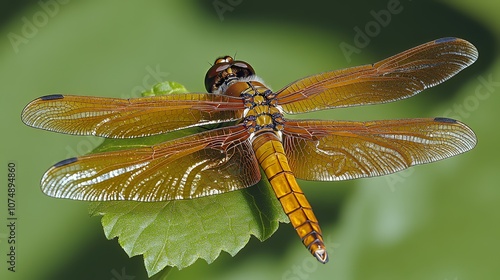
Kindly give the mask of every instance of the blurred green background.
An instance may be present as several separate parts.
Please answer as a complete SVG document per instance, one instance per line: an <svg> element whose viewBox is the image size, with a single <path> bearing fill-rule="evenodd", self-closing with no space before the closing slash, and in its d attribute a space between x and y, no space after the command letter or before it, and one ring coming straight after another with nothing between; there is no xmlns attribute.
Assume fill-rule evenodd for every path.
<svg viewBox="0 0 500 280"><path fill-rule="evenodd" d="M480 143L473 151L448 160L418 167L389 176L334 183L300 182L320 220L330 253L330 263L321 266L303 247L290 225L282 224L274 236L262 243L253 238L234 258L225 253L211 265L201 260L181 271L173 269L170 279L346 279L427 279L440 280L497 279L500 274L500 207L498 130L500 91L500 70L498 45L500 37L499 2L489 0L421 1L413 0L295 1L233 0L187 1L2 1L0 11L0 58L1 170L0 219L7 225L7 164L14 161L17 166L17 273L7 271L7 226L0 226L0 279L146 279L141 257L128 258L116 241L106 241L98 218L90 218L87 213L87 203L54 199L44 196L39 189L39 181L44 171L57 161L88 152L100 142L98 138L69 136L32 129L21 124L20 115L23 106L36 97L56 93L132 98L159 81L170 80L180 82L193 91L204 91L203 78L209 66L217 56L229 54L251 63L257 73L275 90L301 77L324 71L370 63L436 38L454 36L466 39L476 45L480 54L476 63L446 83L407 100L389 104L318 112L296 117L360 120L444 116L461 119L475 130ZM358 28L364 30L367 25L371 35L363 42L355 41ZM340 45L357 47L355 52L345 55ZM377 23L377 15L386 14L389 10L391 17Z"/></svg>

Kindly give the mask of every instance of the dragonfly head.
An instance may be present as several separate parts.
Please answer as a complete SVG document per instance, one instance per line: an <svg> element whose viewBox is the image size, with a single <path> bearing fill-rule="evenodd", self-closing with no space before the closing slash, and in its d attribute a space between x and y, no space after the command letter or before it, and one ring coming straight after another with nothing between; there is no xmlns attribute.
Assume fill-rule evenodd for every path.
<svg viewBox="0 0 500 280"><path fill-rule="evenodd" d="M254 69L247 63L243 61L236 61L230 56L224 56L216 59L214 64L207 72L205 79L205 86L207 91L211 93L216 91L221 85L226 84L226 85L232 81L251 76L255 74Z"/></svg>

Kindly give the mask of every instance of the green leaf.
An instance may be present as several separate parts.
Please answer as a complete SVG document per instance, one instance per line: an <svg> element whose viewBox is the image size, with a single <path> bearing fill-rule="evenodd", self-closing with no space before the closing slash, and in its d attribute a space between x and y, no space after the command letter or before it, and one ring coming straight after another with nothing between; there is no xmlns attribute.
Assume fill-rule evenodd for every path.
<svg viewBox="0 0 500 280"><path fill-rule="evenodd" d="M169 81L165 81L157 84L153 86L151 90L142 92L143 97L144 96L153 96L169 94L187 93L188 92L186 88L182 85L176 82Z"/></svg>
<svg viewBox="0 0 500 280"><path fill-rule="evenodd" d="M130 257L142 254L148 275L154 275L166 267L185 268L201 258L211 263L219 256L221 251L227 252L233 256L247 244L252 234L262 241L268 238L277 230L279 223L288 221L267 180L263 180L256 185L243 190L212 196L188 200L157 202L114 201L110 202L95 202L90 204L90 214L95 215L102 215L102 223L106 237L110 239L118 236L119 243ZM206 130L206 127L181 130L163 135L132 139L107 139L92 152L101 152L142 147ZM186 90L183 86L169 81L155 86L148 94L175 94L177 89Z"/></svg>

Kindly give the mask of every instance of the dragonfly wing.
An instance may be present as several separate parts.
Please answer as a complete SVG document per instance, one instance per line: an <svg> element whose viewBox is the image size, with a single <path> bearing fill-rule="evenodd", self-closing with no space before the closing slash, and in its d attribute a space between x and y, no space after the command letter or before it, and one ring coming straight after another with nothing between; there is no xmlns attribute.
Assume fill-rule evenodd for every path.
<svg viewBox="0 0 500 280"><path fill-rule="evenodd" d="M188 127L236 120L242 117L243 103L240 98L225 96L217 94L195 93L187 93L128 99L62 95L49 95L34 100L25 107L22 114L22 119L28 126L64 133L80 135L92 135L113 138L128 138L148 136Z"/></svg>
<svg viewBox="0 0 500 280"><path fill-rule="evenodd" d="M41 182L43 192L52 197L91 201L127 200L140 201L158 201L188 199L223 193L248 187L257 183L261 177L259 167L248 139L249 135L245 128L241 126L232 126L208 131L166 142L149 147L95 154L69 159L56 164L45 173Z"/></svg>
<svg viewBox="0 0 500 280"><path fill-rule="evenodd" d="M470 150L476 145L476 137L472 130L463 123L445 118L426 118L420 119L360 122L348 121L288 121L283 134L283 144L291 169L297 178L309 180L328 181L333 181L384 175L405 169L411 166L441 160Z"/></svg>
<svg viewBox="0 0 500 280"><path fill-rule="evenodd" d="M301 79L276 92L278 101L286 113L298 113L333 108L382 103L394 101L410 97L427 88L443 82L471 64L477 59L478 55L477 49L470 43L464 40L456 38L442 38L416 47L376 63L368 65L322 73Z"/></svg>

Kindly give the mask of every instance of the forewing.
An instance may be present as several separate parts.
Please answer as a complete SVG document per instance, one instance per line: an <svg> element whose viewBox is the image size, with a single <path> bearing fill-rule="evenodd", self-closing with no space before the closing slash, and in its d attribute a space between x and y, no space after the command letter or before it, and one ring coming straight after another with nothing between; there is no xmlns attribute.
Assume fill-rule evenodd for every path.
<svg viewBox="0 0 500 280"><path fill-rule="evenodd" d="M139 201L158 201L188 199L223 193L240 189L256 184L260 179L260 170L248 139L249 135L245 128L241 126L225 127L166 142L150 147L95 154L66 160L56 164L45 173L41 181L42 191L49 196L90 201L128 200Z"/></svg>
<svg viewBox="0 0 500 280"><path fill-rule="evenodd" d="M25 124L34 127L64 133L82 135L93 135L111 138L128 138L148 136L188 127L236 120L242 117L243 103L240 98L225 96L217 94L193 93L187 93L127 99L62 95L49 95L34 100L25 107L22 113L22 119Z"/></svg>
<svg viewBox="0 0 500 280"><path fill-rule="evenodd" d="M361 122L339 121L287 121L283 135L283 144L291 169L297 178L308 180L333 181L383 175L402 170L411 166L441 160L470 150L476 145L476 137L472 130L463 123L447 118L417 119Z"/></svg>
<svg viewBox="0 0 500 280"><path fill-rule="evenodd" d="M324 109L390 102L410 97L429 87L436 85L448 79L475 61L478 56L476 48L470 43L464 40L456 38L442 38L416 47L373 64L322 73L299 80L291 84L277 92L278 102L287 113L300 113Z"/></svg>

